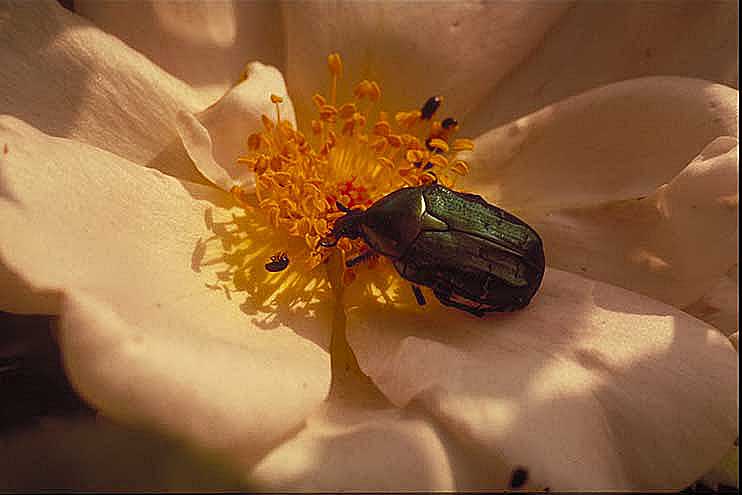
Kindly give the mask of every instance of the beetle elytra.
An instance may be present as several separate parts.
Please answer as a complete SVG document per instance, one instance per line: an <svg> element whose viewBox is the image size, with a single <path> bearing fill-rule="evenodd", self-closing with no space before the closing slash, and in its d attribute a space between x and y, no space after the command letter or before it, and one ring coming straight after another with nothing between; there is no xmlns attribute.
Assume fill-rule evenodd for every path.
<svg viewBox="0 0 742 495"><path fill-rule="evenodd" d="M487 202L481 196L454 191L436 183L399 189L378 200L365 211L337 206L346 213L334 223L329 240L320 241L320 246L333 247L341 238L362 239L369 248L365 254L346 262L351 266L377 253L388 257L402 277L412 283L414 295L420 305L426 303L417 285L430 288L442 304L480 316L488 312L511 311L526 307L540 287L545 267L545 260L542 240L534 229L513 215Z"/></svg>

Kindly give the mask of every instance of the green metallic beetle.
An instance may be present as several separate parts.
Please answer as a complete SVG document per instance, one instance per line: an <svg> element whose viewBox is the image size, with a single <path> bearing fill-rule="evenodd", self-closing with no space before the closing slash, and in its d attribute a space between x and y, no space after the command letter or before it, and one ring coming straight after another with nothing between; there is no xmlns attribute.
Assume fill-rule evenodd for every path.
<svg viewBox="0 0 742 495"><path fill-rule="evenodd" d="M545 267L543 243L536 231L513 215L488 203L478 195L457 192L436 183L399 189L380 199L366 210L350 210L342 205L337 206L346 214L335 222L331 232L332 239L319 242L323 247L332 247L343 237L354 239L362 238L370 250L346 263L350 267L378 253L390 258L399 274L411 283L414 294L419 304L424 305L425 301L419 286L429 287L442 304L463 310L480 317L489 312L518 310L526 306L540 287Z"/></svg>

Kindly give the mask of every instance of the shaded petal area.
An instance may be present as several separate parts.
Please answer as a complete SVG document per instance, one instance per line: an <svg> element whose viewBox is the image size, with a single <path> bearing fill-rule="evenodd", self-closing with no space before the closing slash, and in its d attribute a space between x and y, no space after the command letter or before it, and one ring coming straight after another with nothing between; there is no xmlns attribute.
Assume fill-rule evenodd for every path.
<svg viewBox="0 0 742 495"><path fill-rule="evenodd" d="M4 435L0 441L3 447L3 455L0 459L0 489L7 491L134 491L191 491L246 488L238 482L237 476L220 464L221 459L196 451L156 434L127 429L99 417L45 418L38 426Z"/></svg>
<svg viewBox="0 0 742 495"><path fill-rule="evenodd" d="M705 293L703 297L684 308L686 312L710 324L724 333L730 335L738 331L739 320L738 301L739 293L737 274L739 265L735 264L728 272L720 277L711 290Z"/></svg>
<svg viewBox="0 0 742 495"><path fill-rule="evenodd" d="M570 96L618 81L648 76L680 76L704 79L734 87L738 86L737 51L737 5L733 2L705 2L683 1L673 2L603 1L580 0L564 15L527 59L496 84L466 122L467 131L475 134L517 119Z"/></svg>
<svg viewBox="0 0 742 495"><path fill-rule="evenodd" d="M430 96L441 95L446 98L444 111L459 118L478 103L497 81L523 60L541 41L548 30L570 6L567 2L482 3L446 2L437 3L397 2L354 2L337 4L325 2L286 2L282 4L285 25L287 57L286 61L287 79L300 120L306 125L313 108L310 99L315 92L329 87L329 76L325 68L327 53L340 52L346 65L344 72L351 78L340 86L344 91L339 92L340 99L352 97L352 86L362 79L376 79L382 86L382 107L389 111L411 110L423 104Z"/></svg>
<svg viewBox="0 0 742 495"><path fill-rule="evenodd" d="M475 451L499 453L509 465L525 466L535 486L561 490L682 489L711 468L734 441L737 433L736 354L725 336L674 308L634 293L553 269L547 271L541 291L525 310L477 319L429 300L427 307L418 310L406 287L390 287L393 304L372 302L368 295L348 294L348 341L356 353L361 368L396 406L415 403L437 418L441 427Z"/></svg>
<svg viewBox="0 0 742 495"><path fill-rule="evenodd" d="M445 446L432 424L423 418L392 407L370 409L339 401L330 401L325 407L307 420L307 425L295 436L281 445L259 462L249 476L257 485L280 491L336 492L341 491L385 492L414 491L455 491L455 479Z"/></svg>
<svg viewBox="0 0 742 495"><path fill-rule="evenodd" d="M176 136L174 127L177 111L184 110L195 112L209 104L186 84L168 74L137 52L80 17L64 9L55 1L15 2L0 6L0 58L7 69L0 72L0 113L13 115L52 135L72 138L112 152L138 163L147 164ZM164 160L158 164L164 172L182 179L201 180L188 161Z"/></svg>
<svg viewBox="0 0 742 495"><path fill-rule="evenodd" d="M327 359L308 343L267 336L248 335L241 345L201 334L183 335L183 328L158 328L142 325L136 327L127 323L103 303L81 293L72 293L67 299L60 319L59 340L66 370L71 382L83 397L104 414L123 422L140 425L189 440L195 445L238 458L254 461L303 423L306 416L318 407L328 390L329 378L326 368Z"/></svg>
<svg viewBox="0 0 742 495"><path fill-rule="evenodd" d="M281 14L277 5L269 2L251 2L237 1L201 2L197 1L179 2L141 1L134 7L126 2L77 0L74 5L76 12L94 22L98 27L122 40L174 76L188 83L211 101L216 100L233 85L248 60L256 60L282 68L284 43Z"/></svg>
<svg viewBox="0 0 742 495"><path fill-rule="evenodd" d="M231 254L234 272L220 271L226 256L216 257L209 265L198 262L204 239L216 236L214 225L220 216L233 217L242 211L230 206L229 197L215 189L180 182L157 171L145 169L106 152L76 142L47 136L20 121L5 117L0 128L0 141L6 150L0 157L0 261L0 308L15 312L62 314L62 354L71 378L82 395L110 416L155 427L221 449L237 444L254 446L255 451L267 448L295 427L326 397L330 379L328 347L331 307L321 290L311 291L315 299L306 298L267 317L265 302L246 289L229 292L213 285L225 276L240 278L245 286L257 283L254 274L264 273L262 249L272 250L270 243L256 241ZM215 237L215 244L230 242L228 237ZM257 235L254 231L242 231L246 237ZM220 389L220 399L210 395Z"/></svg>
<svg viewBox="0 0 742 495"><path fill-rule="evenodd" d="M548 265L627 288L681 308L689 305L713 290L720 280L737 261L737 208L738 144L736 138L724 137L713 141L676 177L645 198L610 202L577 208L536 209L524 208L522 213L543 238ZM736 287L736 283L726 283Z"/></svg>
<svg viewBox="0 0 742 495"><path fill-rule="evenodd" d="M601 87L543 108L537 112L486 133L478 138L471 159L473 166L463 185L480 193L503 208L524 210L573 207L620 199L631 199L649 195L659 186L670 181L709 143L719 136L737 136L737 90L702 80L666 77L656 77L632 80Z"/></svg>
<svg viewBox="0 0 742 495"><path fill-rule="evenodd" d="M246 165L237 163L237 158L247 153L247 136L264 129L260 116L268 116L273 122L277 120L276 107L271 101L271 95L276 95L284 100L279 106L281 120L288 121L296 128L296 124L293 107L281 74L276 68L266 66L258 62L253 62L246 67L243 81L226 93L221 99L205 110L195 115L187 112L182 112L178 115L176 127L184 147L189 156L202 175L223 190L229 191L234 184L254 185L254 175Z"/></svg>
<svg viewBox="0 0 742 495"><path fill-rule="evenodd" d="M247 479L264 489L283 491L462 491L489 491L494 487L507 486L513 471L496 452L472 449L439 427L427 411L415 406L395 408L367 376L361 372L349 348L342 349L344 339L335 333L332 348L333 382L330 396L324 406L309 418L301 431L265 456L248 474Z"/></svg>

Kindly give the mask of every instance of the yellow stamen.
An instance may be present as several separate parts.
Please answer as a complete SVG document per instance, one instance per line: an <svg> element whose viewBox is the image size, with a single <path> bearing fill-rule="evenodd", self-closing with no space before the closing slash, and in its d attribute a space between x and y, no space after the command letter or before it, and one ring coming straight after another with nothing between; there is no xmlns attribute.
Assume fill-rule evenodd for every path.
<svg viewBox="0 0 742 495"><path fill-rule="evenodd" d="M469 169L468 165L465 161L459 160L457 160L452 164L451 169L453 172L459 175L467 175L469 171Z"/></svg>
<svg viewBox="0 0 742 495"><path fill-rule="evenodd" d="M402 140L399 135L393 134L389 134L391 135L386 136L388 141L391 146L396 147L400 147L402 144Z"/></svg>
<svg viewBox="0 0 742 495"><path fill-rule="evenodd" d="M262 116L261 114L261 120L264 127L268 132L272 131L274 124L272 120L267 116L263 114Z"/></svg>
<svg viewBox="0 0 742 495"><path fill-rule="evenodd" d="M324 105L320 111L320 116L323 121L330 122L335 122L338 111L334 106L330 105Z"/></svg>
<svg viewBox="0 0 742 495"><path fill-rule="evenodd" d="M452 149L455 151L469 151L473 150L474 146L474 142L470 139L466 139L460 138L462 139L456 139L453 144Z"/></svg>
<svg viewBox="0 0 742 495"><path fill-rule="evenodd" d="M317 106L318 109L320 109L327 104L327 103L326 99L322 96L318 94L314 94L312 98L313 103Z"/></svg>
<svg viewBox="0 0 742 495"><path fill-rule="evenodd" d="M423 153L419 150L410 150L406 153L405 157L408 162L413 163L417 163L422 161L423 157Z"/></svg>
<svg viewBox="0 0 742 495"><path fill-rule="evenodd" d="M377 121L373 128L373 133L379 136L388 136L391 132L391 127L388 122L384 121Z"/></svg>
<svg viewBox="0 0 742 495"><path fill-rule="evenodd" d="M351 103L346 103L339 108L338 114L341 118L346 119L353 116L357 111L355 104Z"/></svg>
<svg viewBox="0 0 742 495"><path fill-rule="evenodd" d="M273 228L280 230L306 249L303 253L290 252L291 267L305 266L308 270L318 266L336 250L319 246L320 241L329 237L336 220L346 214L335 205L340 203L344 208L365 209L384 196L401 187L417 186L435 181L448 186L452 185L457 176L468 172L468 164L456 159L455 152L471 149L474 142L459 138L451 144L450 136L456 129L444 128L437 120L424 121L420 110L415 109L389 114L377 108L382 94L381 86L375 81L363 80L354 87L352 101L337 101L339 80L342 73L342 60L338 54L330 54L326 60L331 77L329 92L312 96L316 114L306 136L295 129L290 121L281 119L280 108L283 98L274 94L268 95L276 110L275 121L266 116L261 116L263 130L247 137L248 155L237 159L238 163L255 172L256 212L263 212ZM341 238L336 245L344 262L368 251L363 241ZM246 193L238 187L231 191L240 204L247 204ZM358 268L344 271L344 283L350 283L356 276ZM386 263L382 256L373 263Z"/></svg>
<svg viewBox="0 0 742 495"><path fill-rule="evenodd" d="M369 99L374 102L379 100L381 96L381 89L380 85L376 82L375 81L371 81L370 83L370 87L368 93Z"/></svg>
<svg viewBox="0 0 742 495"><path fill-rule="evenodd" d="M436 154L434 155L433 155L428 158L428 162L442 169L447 167L449 162L445 155L440 154Z"/></svg>
<svg viewBox="0 0 742 495"><path fill-rule="evenodd" d="M447 143L441 139L437 138L436 138L429 140L429 146L437 149L444 153L446 153L449 151L449 147Z"/></svg>
<svg viewBox="0 0 742 495"><path fill-rule="evenodd" d="M248 138L247 145L248 143L248 149L252 151L257 151L260 147L262 140L262 136L259 134L251 134Z"/></svg>
<svg viewBox="0 0 742 495"><path fill-rule="evenodd" d="M340 55L337 53L333 53L328 56L327 63L328 61L328 67L332 76L331 96L330 100L333 105L336 103L337 82L341 75L342 71L342 61Z"/></svg>
<svg viewBox="0 0 742 495"><path fill-rule="evenodd" d="M370 88L370 82L366 80L363 80L356 85L353 91L356 98L361 99L367 94Z"/></svg>
<svg viewBox="0 0 742 495"><path fill-rule="evenodd" d="M277 123L281 123L280 110L280 103L284 102L283 101L281 97L274 94L271 94L270 98L272 103L275 105L276 109L276 119Z"/></svg>

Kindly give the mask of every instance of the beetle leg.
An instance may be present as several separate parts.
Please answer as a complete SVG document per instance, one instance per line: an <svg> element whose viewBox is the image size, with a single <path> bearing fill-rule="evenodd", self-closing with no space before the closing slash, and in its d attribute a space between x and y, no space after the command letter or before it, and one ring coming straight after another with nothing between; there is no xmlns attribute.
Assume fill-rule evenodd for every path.
<svg viewBox="0 0 742 495"><path fill-rule="evenodd" d="M494 312L511 312L521 308L522 307L511 305L502 305L500 306L480 306L479 311L483 313Z"/></svg>
<svg viewBox="0 0 742 495"><path fill-rule="evenodd" d="M467 312L475 316L479 317L483 317L485 313L485 310L483 310L478 307L473 307L468 305L451 299L450 294L443 291L439 289L435 289L434 294L442 304L447 306L456 308Z"/></svg>
<svg viewBox="0 0 742 495"><path fill-rule="evenodd" d="M335 239L328 241L324 239L319 240L317 244L317 247L323 247L328 248L333 247L338 244L338 240L336 237Z"/></svg>
<svg viewBox="0 0 742 495"><path fill-rule="evenodd" d="M426 301L424 296L419 286L413 285L411 285L412 290L414 294L418 304L421 306L426 305Z"/></svg>
<svg viewBox="0 0 742 495"><path fill-rule="evenodd" d="M358 256L352 259L346 261L346 267L350 268L370 258L376 254L374 251L369 249L369 250Z"/></svg>

